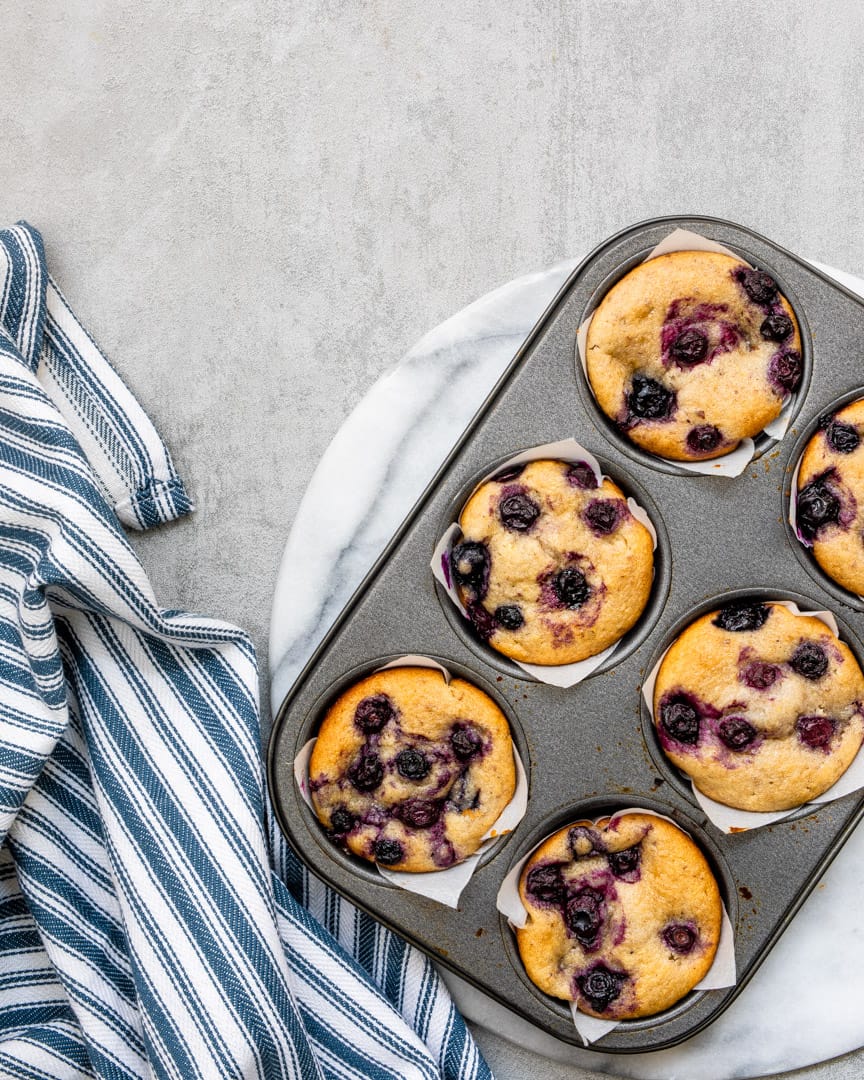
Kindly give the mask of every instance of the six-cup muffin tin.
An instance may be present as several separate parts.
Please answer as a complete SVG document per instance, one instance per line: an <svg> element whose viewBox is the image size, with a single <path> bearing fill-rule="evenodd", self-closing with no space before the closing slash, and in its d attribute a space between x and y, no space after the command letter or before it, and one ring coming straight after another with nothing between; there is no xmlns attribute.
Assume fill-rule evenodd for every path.
<svg viewBox="0 0 864 1080"><path fill-rule="evenodd" d="M669 815L695 838L713 865L735 932L738 983L732 988L692 993L662 1015L623 1023L593 1046L605 1052L633 1052L664 1048L686 1039L715 1019L741 991L864 813L864 792L800 811L780 823L741 834L723 835L708 822L683 779L661 752L640 694L642 680L680 629L698 615L740 596L795 599L803 611L827 607L837 615L841 636L862 661L864 603L828 583L787 526L789 482L806 434L835 402L858 396L860 356L864 355L864 305L849 292L761 235L729 222L699 217L658 219L632 227L602 244L573 272L288 694L275 720L267 771L280 824L299 855L330 885L471 983L557 1037L578 1044L567 1004L544 995L526 978L512 932L494 905L506 871L548 834L566 823L638 805ZM803 337L804 376L795 397L791 427L784 440L757 439L757 457L737 479L690 475L637 449L599 412L575 355L576 329L611 285L676 227L693 230L723 244L774 276L795 310ZM407 652L429 655L490 694L505 711L530 778L528 812L515 830L487 851L455 910L385 883L372 865L348 855L329 840L294 784L293 759L316 729L330 700L358 677ZM540 684L476 638L434 582L428 566L435 544L479 478L517 451L572 435L596 455L606 473L647 509L658 531L654 588L643 618L599 671L570 690Z"/></svg>

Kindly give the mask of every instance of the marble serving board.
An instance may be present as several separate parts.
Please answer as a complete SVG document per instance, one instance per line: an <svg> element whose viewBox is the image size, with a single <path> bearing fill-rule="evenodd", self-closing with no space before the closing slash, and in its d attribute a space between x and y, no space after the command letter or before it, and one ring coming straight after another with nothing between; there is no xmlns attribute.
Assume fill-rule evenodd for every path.
<svg viewBox="0 0 864 1080"><path fill-rule="evenodd" d="M572 266L566 264L513 283L449 320L421 342L393 374L381 381L343 427L319 467L290 535L276 592L271 639L274 710L280 704L297 671L447 450ZM734 1044L748 1047L740 1068L762 1072L821 1059L860 1044L860 1024L834 1001L826 1017L819 1014L826 995L815 994L812 972L801 980L789 978L795 964L806 969L814 948L826 945L822 920L813 918L812 934L806 934L808 914L829 897L846 903L859 878L847 880L849 867L859 862L849 857L832 869L826 882L840 882L829 895L826 888L815 894L773 956L791 954L784 973L768 995L762 989L759 1010L748 1016L742 1004L754 998L750 988L715 1025L680 1048L658 1054L612 1059L608 1069L621 1075L670 1076L682 1061L685 1075L712 1075L710 1062L725 1033L734 1033ZM509 1015L504 1028L494 1006L469 989L467 998L457 984L459 998L469 1015L482 1017L546 1053L604 1069L602 1053L585 1054L536 1032L530 1025ZM838 979L837 964L849 962L840 984L849 991L849 973L861 969L860 954L851 955L847 939L842 949L833 950L831 982ZM759 986L779 964L772 958L756 977ZM808 986L809 993L790 993L793 985ZM738 1036L743 1026L748 1036L744 1044ZM771 1036L773 1018L779 1031ZM778 1006L766 1011L766 1000ZM826 921L834 929L837 918ZM799 1006L791 1009L790 996Z"/></svg>

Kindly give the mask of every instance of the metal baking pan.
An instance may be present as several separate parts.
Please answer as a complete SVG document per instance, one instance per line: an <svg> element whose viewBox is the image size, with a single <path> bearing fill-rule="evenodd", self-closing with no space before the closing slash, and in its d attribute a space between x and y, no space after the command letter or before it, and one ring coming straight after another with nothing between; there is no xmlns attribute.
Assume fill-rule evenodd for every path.
<svg viewBox="0 0 864 1080"><path fill-rule="evenodd" d="M735 931L738 983L730 989L692 993L667 1012L645 1020L623 1022L592 1047L603 1052L643 1052L679 1044L714 1020L742 990L864 813L864 795L858 792L750 833L725 836L708 823L677 771L664 758L642 713L640 684L684 617L706 610L736 591L796 600L804 609L829 608L837 614L842 636L861 662L864 612L814 575L786 526L789 483L801 435L833 401L858 389L864 344L864 306L855 296L785 250L747 228L711 217L660 218L631 227L601 244L570 276L293 686L276 716L268 753L268 779L279 822L297 853L331 886L489 995L560 1039L579 1044L566 1004L543 994L524 975L511 931L494 907L498 888L510 866L560 824L626 806L645 806L669 815L691 833L713 864ZM759 457L736 479L689 475L640 451L620 436L597 408L573 355L577 327L611 284L677 226L701 233L737 251L747 261L772 273L797 312L803 339L804 373L790 430L782 442L758 441ZM351 681L394 655L427 653L493 695L509 717L531 781L527 814L517 828L491 849L463 893L457 911L386 884L370 865L335 848L295 788L291 763L300 747L314 734L328 702ZM660 534L654 592L644 617L623 648L598 673L568 691L540 684L473 637L440 593L428 568L434 545L475 481L505 456L572 435L594 453L607 473L648 507Z"/></svg>

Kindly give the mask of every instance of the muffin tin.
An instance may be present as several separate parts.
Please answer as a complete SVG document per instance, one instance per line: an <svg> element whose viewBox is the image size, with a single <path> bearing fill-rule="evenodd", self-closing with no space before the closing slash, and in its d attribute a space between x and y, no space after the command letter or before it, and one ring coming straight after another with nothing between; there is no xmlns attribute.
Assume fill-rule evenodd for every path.
<svg viewBox="0 0 864 1080"><path fill-rule="evenodd" d="M796 463L797 434L858 383L858 360L864 353L864 305L852 294L771 241L741 226L708 217L662 218L636 225L603 243L573 272L291 689L276 716L268 754L268 779L277 817L295 851L331 886L478 988L560 1039L580 1044L566 1003L543 995L524 975L509 927L494 906L502 878L538 841L565 823L639 805L669 816L691 834L712 863L735 931L738 983L729 989L691 993L670 1010L645 1020L623 1022L593 1046L607 1053L643 1052L679 1044L714 1020L737 997L864 813L864 794L857 792L748 833L724 836L710 825L676 770L657 750L643 721L640 685L673 630L695 611L721 605L731 593L794 598L803 610L830 608L840 617L841 635L861 662L864 611L822 584L800 555L786 523L790 477ZM443 526L473 480L518 450L572 435L591 450L624 490L646 500L659 533L668 536L670 557L660 565L653 624L590 678L567 691L539 683L471 639L467 627L455 629L428 563ZM745 261L773 273L801 322L806 378L796 395L796 416L784 441L757 443L757 456L740 478L688 475L638 449L612 431L592 400L574 356L577 328L609 285L676 227L699 232L737 251ZM396 888L331 843L294 785L292 760L316 728L329 701L352 679L405 652L430 655L493 695L508 716L530 777L528 811L519 826L488 852L454 909Z"/></svg>

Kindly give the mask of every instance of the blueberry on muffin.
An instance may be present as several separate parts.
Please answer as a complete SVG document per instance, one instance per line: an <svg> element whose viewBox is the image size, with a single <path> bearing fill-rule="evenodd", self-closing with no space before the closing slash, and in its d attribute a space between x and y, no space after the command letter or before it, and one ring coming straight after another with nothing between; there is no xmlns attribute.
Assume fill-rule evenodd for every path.
<svg viewBox="0 0 864 1080"><path fill-rule="evenodd" d="M709 460L732 451L744 437L754 437L778 416L787 396L798 386L802 371L800 334L792 309L769 273L752 269L727 254L700 251L681 251L659 256L635 267L606 294L593 316L587 335L585 360L589 380L599 406L634 443L650 452L674 461Z"/></svg>
<svg viewBox="0 0 864 1080"><path fill-rule="evenodd" d="M360 857L400 871L425 872L445 869L474 853L515 792L516 776L511 736L505 715L488 696L465 680L454 679L448 684L438 670L405 666L378 672L353 685L330 706L321 726L309 763L310 797L318 817L334 841Z"/></svg>
<svg viewBox="0 0 864 1080"><path fill-rule="evenodd" d="M585 821L562 829L542 843L524 866L519 885L520 896L530 918L516 933L519 952L529 978L545 993L576 1003L579 1010L593 1016L619 1021L656 1014L677 1002L705 976L713 963L721 931L722 907L718 886L702 852L686 834L664 819L640 813L629 813L593 824Z"/></svg>
<svg viewBox="0 0 864 1080"><path fill-rule="evenodd" d="M670 760L691 777L696 787L712 800L748 811L780 811L794 808L826 792L849 767L864 739L864 677L851 651L818 618L794 615L780 604L753 602L728 606L697 619L681 633L662 660L654 689L654 720L659 741Z"/></svg>
<svg viewBox="0 0 864 1080"><path fill-rule="evenodd" d="M840 585L857 594L864 594L864 444L864 398L821 420L819 429L809 441L802 457L797 484L797 525L800 536L812 549L814 557L823 570Z"/></svg>
<svg viewBox="0 0 864 1080"><path fill-rule="evenodd" d="M580 661L603 651L634 626L648 601L653 579L653 540L647 528L633 516L620 489L608 478L599 483L588 464L541 459L518 469L510 469L478 487L459 516L462 539L450 552L451 577L477 634L504 655L529 664L560 665Z"/></svg>

